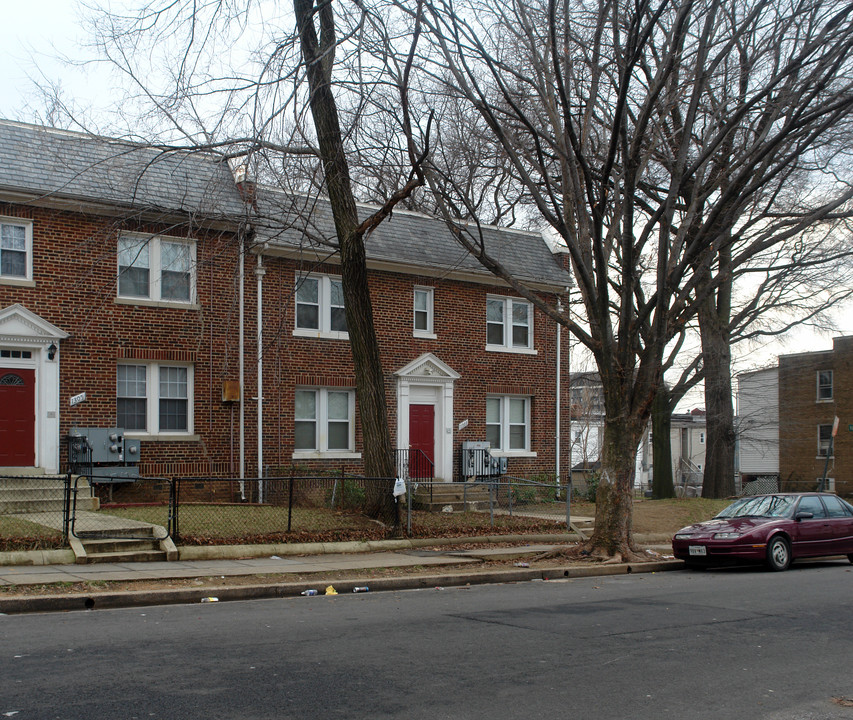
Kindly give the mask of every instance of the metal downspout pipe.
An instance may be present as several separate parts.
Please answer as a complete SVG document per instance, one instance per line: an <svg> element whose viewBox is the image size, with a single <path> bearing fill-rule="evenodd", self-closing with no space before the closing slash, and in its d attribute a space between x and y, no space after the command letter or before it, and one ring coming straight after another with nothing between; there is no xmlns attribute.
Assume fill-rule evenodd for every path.
<svg viewBox="0 0 853 720"><path fill-rule="evenodd" d="M238 266L239 286L238 290L239 304L239 318L238 322L239 328L239 384L240 390L239 413L239 471L241 500L246 500L244 483L245 473L245 365L244 359L245 343L244 337L245 329L245 292L244 283L245 261L245 241L244 232L241 231L239 241L239 255Z"/></svg>
<svg viewBox="0 0 853 720"><path fill-rule="evenodd" d="M258 250L255 272L257 283L257 297L256 301L257 311L257 436L257 456L258 502L262 504L264 499L263 470L263 301L263 279L265 272L263 265L263 246Z"/></svg>
<svg viewBox="0 0 853 720"><path fill-rule="evenodd" d="M561 325L558 321L556 324L556 391L555 414L555 482L559 489L561 479L560 468L561 438L561 334ZM562 308L559 298L557 300L557 311L560 312Z"/></svg>

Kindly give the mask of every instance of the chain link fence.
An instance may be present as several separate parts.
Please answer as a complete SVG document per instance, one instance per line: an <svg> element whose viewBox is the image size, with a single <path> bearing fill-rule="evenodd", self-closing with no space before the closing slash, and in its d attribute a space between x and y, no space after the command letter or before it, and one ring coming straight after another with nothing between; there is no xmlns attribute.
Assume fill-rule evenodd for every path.
<svg viewBox="0 0 853 720"><path fill-rule="evenodd" d="M63 476L1 476L0 481L0 549L5 551L47 549L63 547L66 528L66 504L67 478Z"/></svg>
<svg viewBox="0 0 853 720"><path fill-rule="evenodd" d="M513 478L453 483L408 480L396 500L391 498L396 480L341 474L330 476L271 477L259 479L185 478L139 478L133 482L111 483L95 474L46 478L0 478L0 550L34 549L63 546L68 535L80 538L124 538L161 540L169 536L178 544L191 545L321 542L384 539L389 526L371 519L372 510L379 502L394 502L401 527L409 536L418 537L520 533L562 532L570 525L570 499L565 486Z"/></svg>
<svg viewBox="0 0 853 720"><path fill-rule="evenodd" d="M413 518L419 510L450 514L461 513L487 517L489 529L510 525L534 525L540 523L561 525L565 528L571 527L571 488L557 483L549 483L502 476L488 479L462 482L407 482L408 495L407 512L407 533L414 534Z"/></svg>
<svg viewBox="0 0 853 720"><path fill-rule="evenodd" d="M385 527L369 520L365 513L371 505L380 502L382 493L390 493L394 480L340 474L333 476L272 477L240 480L212 478L182 478L176 480L176 499L174 540L186 544L225 544L327 541L383 538Z"/></svg>

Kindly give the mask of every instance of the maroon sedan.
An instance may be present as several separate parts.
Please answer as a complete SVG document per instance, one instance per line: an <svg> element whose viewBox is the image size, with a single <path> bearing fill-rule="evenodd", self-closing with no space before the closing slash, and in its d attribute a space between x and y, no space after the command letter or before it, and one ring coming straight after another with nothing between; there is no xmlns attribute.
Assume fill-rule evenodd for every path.
<svg viewBox="0 0 853 720"><path fill-rule="evenodd" d="M675 557L684 560L690 567L741 561L763 561L773 570L779 571L787 569L793 559L806 557L844 555L853 563L853 506L835 495L827 493L779 493L738 499L712 519L683 528L674 535L672 545Z"/></svg>

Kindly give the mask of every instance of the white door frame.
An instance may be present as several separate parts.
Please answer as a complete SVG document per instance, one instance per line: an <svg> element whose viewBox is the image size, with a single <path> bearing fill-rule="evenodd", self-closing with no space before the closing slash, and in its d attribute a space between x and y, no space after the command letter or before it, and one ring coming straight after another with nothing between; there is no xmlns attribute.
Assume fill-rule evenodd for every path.
<svg viewBox="0 0 853 720"><path fill-rule="evenodd" d="M425 353L396 372L398 397L397 428L398 447L406 450L409 446L409 407L413 404L431 404L435 406L434 451L435 474L436 480L452 481L453 477L453 400L454 384L461 376L432 353Z"/></svg>
<svg viewBox="0 0 853 720"><path fill-rule="evenodd" d="M59 472L60 442L59 392L60 388L60 341L69 337L67 333L19 304L14 304L0 310L0 349L30 351L31 358L0 358L0 366L12 368L35 368L35 467L40 467L47 473L54 474ZM49 350L52 344L56 348L52 354Z"/></svg>

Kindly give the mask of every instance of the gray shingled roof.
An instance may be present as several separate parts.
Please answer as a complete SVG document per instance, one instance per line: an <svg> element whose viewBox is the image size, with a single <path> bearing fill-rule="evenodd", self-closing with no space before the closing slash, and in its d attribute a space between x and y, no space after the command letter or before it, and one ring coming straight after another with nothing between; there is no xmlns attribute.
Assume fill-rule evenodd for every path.
<svg viewBox="0 0 853 720"><path fill-rule="evenodd" d="M65 200L100 203L164 212L199 213L209 219L245 213L227 165L218 162L213 155L201 153L163 153L145 146L78 133L0 120L0 190Z"/></svg>
<svg viewBox="0 0 853 720"><path fill-rule="evenodd" d="M0 119L0 192L31 195L44 200L75 201L171 213L192 213L208 219L244 219L246 210L227 165L210 153L162 152L144 145ZM492 277L489 272L460 246L442 221L419 213L397 211L372 233L365 243L369 259L418 268L435 275L456 272ZM268 242L272 248L323 250L323 242L335 235L330 206L326 200L288 195L268 187L258 188L258 240ZM523 281L561 288L570 284L569 276L558 264L540 234L484 227L482 231L488 253L511 269ZM359 206L364 218L374 209Z"/></svg>
<svg viewBox="0 0 853 720"><path fill-rule="evenodd" d="M397 211L381 223L365 241L368 260L390 262L430 270L430 275L457 272L492 277L491 273L459 245L443 221L423 214L407 211ZM259 220L257 224L257 240L269 243L271 247L288 250L303 248L316 249L320 255L327 251L324 246L334 235L334 226L330 207L327 201L301 196L295 196L259 187L258 196ZM563 288L571 284L570 276L559 264L540 233L483 227L479 231L474 227L472 233L482 232L487 252L508 268L522 281ZM359 209L362 218L368 217L376 208L360 204Z"/></svg>

